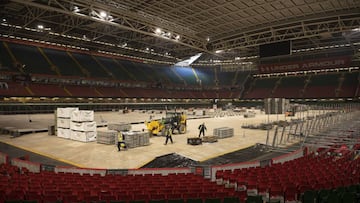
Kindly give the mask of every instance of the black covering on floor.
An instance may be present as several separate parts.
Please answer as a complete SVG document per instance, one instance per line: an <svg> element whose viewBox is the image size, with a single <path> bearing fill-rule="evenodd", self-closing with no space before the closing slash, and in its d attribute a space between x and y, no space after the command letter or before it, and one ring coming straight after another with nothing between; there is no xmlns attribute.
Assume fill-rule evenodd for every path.
<svg viewBox="0 0 360 203"><path fill-rule="evenodd" d="M142 167L140 168L176 168L193 166L198 164L198 162L191 159L187 158L175 153L170 153L172 154L163 155L156 158Z"/></svg>
<svg viewBox="0 0 360 203"><path fill-rule="evenodd" d="M249 161L260 160L264 160L263 156L266 155L271 156L266 158L275 157L276 157L274 153L272 156L273 152L268 151L263 145L255 145L250 147L236 151L222 155L222 156L217 157L201 162L201 164L208 165L217 165L233 163L237 163ZM277 155L278 156L279 156L278 152Z"/></svg>
<svg viewBox="0 0 360 203"><path fill-rule="evenodd" d="M257 145L253 146L217 157L202 162L198 162L193 160L174 153L161 156L158 157L142 167L143 168L155 168L178 167L185 167L197 165L217 165L233 163L238 163L242 162L260 160L260 161L269 159L285 154L281 152L272 152L267 149L262 145Z"/></svg>

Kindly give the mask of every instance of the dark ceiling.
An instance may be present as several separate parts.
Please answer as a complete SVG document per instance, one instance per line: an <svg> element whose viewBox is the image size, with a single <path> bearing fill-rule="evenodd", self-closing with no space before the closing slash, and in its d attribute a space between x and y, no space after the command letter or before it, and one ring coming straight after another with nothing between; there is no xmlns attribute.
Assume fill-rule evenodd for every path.
<svg viewBox="0 0 360 203"><path fill-rule="evenodd" d="M172 64L182 59L200 53L204 53L198 61L258 61L259 45L288 40L292 41L292 49L294 54L304 54L311 51L322 51L324 46L327 49L351 48L357 58L359 49L360 37L360 0L209 0L40 0L2 0L0 4L0 14L2 21L0 28L0 33L2 37L12 36L80 47L93 51L110 52L130 57L144 59L154 63L159 62Z"/></svg>

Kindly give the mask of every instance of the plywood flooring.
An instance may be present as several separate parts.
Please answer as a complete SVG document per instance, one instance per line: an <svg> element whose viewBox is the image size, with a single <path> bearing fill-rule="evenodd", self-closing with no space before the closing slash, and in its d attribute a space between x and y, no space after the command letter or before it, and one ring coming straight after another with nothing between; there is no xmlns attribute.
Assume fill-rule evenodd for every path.
<svg viewBox="0 0 360 203"><path fill-rule="evenodd" d="M47 132L24 135L20 137L13 138L8 135L0 135L0 141L24 149L65 162L81 167L100 168L116 169L125 168L139 168L159 156L171 153L176 153L196 161L203 161L224 154L242 149L253 145L257 143L266 143L267 132L262 130L241 129L242 124L256 124L270 120L285 120L284 115L273 115L269 116L259 112L254 118L244 118L243 115L208 118L192 119L189 116L187 134L173 135L174 144L164 145L165 137L154 137L150 138L150 145L131 149L124 151L118 152L116 146L110 145L99 144L95 142L85 143L59 138L55 136L49 136ZM20 128L27 128L42 127L53 124L55 119L53 114L36 114L30 116L32 122L29 122L29 116L25 115L2 115L0 118L0 127L9 126ZM225 127L229 127L234 128L234 136L230 138L220 139L215 143L205 143L197 146L187 145L187 137L194 137L198 135L198 125L205 122L207 129L206 135L213 135L214 128ZM150 115L154 118L160 118L165 115L157 113L152 114L135 111L128 114L124 114L117 112L95 112L95 121L99 122L103 121L112 122L141 122L149 119ZM131 126L133 130L140 130L145 129L145 124L135 124ZM274 133L272 129L269 134L271 140Z"/></svg>

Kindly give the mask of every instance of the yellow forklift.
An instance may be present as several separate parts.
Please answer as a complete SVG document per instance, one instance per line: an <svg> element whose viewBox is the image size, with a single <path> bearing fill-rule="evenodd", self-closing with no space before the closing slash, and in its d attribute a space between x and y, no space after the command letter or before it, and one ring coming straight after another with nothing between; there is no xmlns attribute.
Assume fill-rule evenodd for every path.
<svg viewBox="0 0 360 203"><path fill-rule="evenodd" d="M166 113L166 117L161 119L157 119L149 121L145 121L145 124L150 133L155 136L158 135L164 135L165 127L166 125L170 125L172 129L173 134L176 129L180 135L186 133L186 120L187 122L186 114L182 112L171 111L167 111Z"/></svg>

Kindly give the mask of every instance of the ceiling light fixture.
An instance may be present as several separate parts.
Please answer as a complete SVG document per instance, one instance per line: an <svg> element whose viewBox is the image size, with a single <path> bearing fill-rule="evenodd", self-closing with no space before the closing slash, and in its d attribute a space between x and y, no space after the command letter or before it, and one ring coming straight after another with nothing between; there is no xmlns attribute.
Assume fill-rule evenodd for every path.
<svg viewBox="0 0 360 203"><path fill-rule="evenodd" d="M159 28L156 28L155 31L156 34L161 34L162 32L163 31Z"/></svg>
<svg viewBox="0 0 360 203"><path fill-rule="evenodd" d="M100 15L101 18L106 18L108 16L106 12L104 11L100 11L99 15Z"/></svg>

